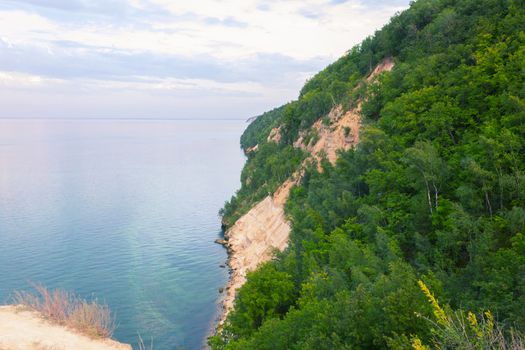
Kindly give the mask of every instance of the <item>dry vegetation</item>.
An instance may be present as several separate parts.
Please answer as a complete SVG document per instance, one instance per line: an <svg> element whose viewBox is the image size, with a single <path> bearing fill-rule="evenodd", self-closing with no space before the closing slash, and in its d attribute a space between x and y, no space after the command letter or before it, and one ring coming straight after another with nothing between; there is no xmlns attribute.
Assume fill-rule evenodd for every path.
<svg viewBox="0 0 525 350"><path fill-rule="evenodd" d="M15 293L14 302L18 304L40 313L47 319L58 324L66 326L75 330L85 335L95 338L111 338L116 327L115 319L111 313L108 306L104 304L99 304L96 300L88 301L80 298L74 294L60 289L50 290L41 285L34 285L36 293L21 291Z"/></svg>
<svg viewBox="0 0 525 350"><path fill-rule="evenodd" d="M151 341L149 345L146 344L143 339L139 333L139 339L138 344L139 350L152 350L154 349L153 344L153 339L151 339Z"/></svg>

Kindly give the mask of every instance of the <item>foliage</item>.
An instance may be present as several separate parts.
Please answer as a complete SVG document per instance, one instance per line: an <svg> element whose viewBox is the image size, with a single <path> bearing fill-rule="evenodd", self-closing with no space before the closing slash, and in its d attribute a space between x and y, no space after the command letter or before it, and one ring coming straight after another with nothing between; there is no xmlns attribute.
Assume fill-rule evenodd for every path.
<svg viewBox="0 0 525 350"><path fill-rule="evenodd" d="M293 283L293 292L287 289L285 307L275 312L275 304L257 305L255 300L272 292L272 280L256 283L258 274L269 275L268 268L256 271L242 289L222 333L214 338L213 349L408 349L412 335L417 333L421 349L435 338L434 328L425 318L430 318L433 310L417 287L417 280L424 279L436 295L453 309L473 310L473 315L488 309L503 323L513 325L517 332L525 330L525 77L525 4L523 0L418 0L406 11L394 17L389 24L307 82L297 100L287 105L275 123L282 131L281 144L265 143L248 160L243 177L243 186L226 211L230 217L277 187L282 177L298 169L304 154L282 168L269 160L285 161L295 154L292 145L301 131L326 114L334 104L363 97L363 125L357 149L342 152L335 166L325 163L321 173L314 167L306 169L301 184L293 189L285 209L293 226L289 247L270 264L278 273L275 288L285 280ZM392 72L383 74L377 83L366 85L366 75L385 57L393 57L396 64ZM453 322L463 322L468 329L469 316L456 313ZM485 314L476 321L485 328L491 322Z"/></svg>
<svg viewBox="0 0 525 350"><path fill-rule="evenodd" d="M219 214L223 217L223 223L227 226L233 223L248 210L251 206L276 190L299 166L304 158L304 153L300 150L288 145L279 145L273 142L261 144L257 151L248 154L248 161L241 174L241 181L242 187L230 201L226 202Z"/></svg>
<svg viewBox="0 0 525 350"><path fill-rule="evenodd" d="M286 105L280 107L265 113L255 119L246 129L241 137L240 143L242 148L246 150L259 144L265 143L273 127L278 124L282 117L284 109L286 108Z"/></svg>

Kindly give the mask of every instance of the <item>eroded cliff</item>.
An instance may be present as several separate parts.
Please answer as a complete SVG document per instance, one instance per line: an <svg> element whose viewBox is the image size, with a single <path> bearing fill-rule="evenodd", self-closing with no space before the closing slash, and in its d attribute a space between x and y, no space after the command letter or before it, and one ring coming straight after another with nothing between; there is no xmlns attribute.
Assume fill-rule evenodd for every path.
<svg viewBox="0 0 525 350"><path fill-rule="evenodd" d="M320 162L324 156L332 164L336 163L338 151L347 150L357 145L359 141L359 132L361 124L361 109L362 101L357 101L355 108L345 111L341 105L333 107L327 117L317 120L308 132L317 135L306 142L306 132L301 133L294 143L294 147L303 149L309 154L302 167L283 183L273 194L266 197L240 218L234 224L225 234L227 241L226 245L229 251L229 263L231 270L230 281L226 289L226 295L223 301L223 313L220 320L221 325L233 307L237 290L245 283L247 273L256 269L258 265L271 259L275 250L283 251L287 246L291 228L285 214L284 207L290 193L291 188L298 183L303 175L304 166L309 162L316 161L321 171ZM394 64L392 58L387 58L376 67L366 79L371 84L378 75L393 68ZM267 142L281 142L280 128L273 128L268 138ZM258 144L247 151L251 152L257 152Z"/></svg>

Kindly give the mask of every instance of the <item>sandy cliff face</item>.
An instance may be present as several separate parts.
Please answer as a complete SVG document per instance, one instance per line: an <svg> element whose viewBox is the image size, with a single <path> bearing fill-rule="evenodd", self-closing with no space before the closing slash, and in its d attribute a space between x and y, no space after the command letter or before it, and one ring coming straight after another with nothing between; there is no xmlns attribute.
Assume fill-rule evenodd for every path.
<svg viewBox="0 0 525 350"><path fill-rule="evenodd" d="M245 283L247 272L253 270L261 263L270 260L273 249L283 250L286 248L290 227L288 222L285 217L283 206L275 203L273 197L268 196L237 221L233 227L229 230L227 235L230 254L229 264L231 269L231 275L225 298L223 302L224 311L221 322L226 318L227 314L233 306L236 294L236 290Z"/></svg>
<svg viewBox="0 0 525 350"><path fill-rule="evenodd" d="M304 171L300 169L280 186L272 196L268 196L256 205L236 222L226 233L227 245L230 257L229 262L232 274L223 303L223 312L220 322L222 324L233 307L237 289L245 283L247 272L254 270L258 265L271 259L272 253L275 249L282 251L287 247L289 235L291 228L284 212L284 206L289 195L291 188L299 182ZM362 102L358 100L357 107L345 113L341 105L334 107L328 115L329 122L318 120L312 127L318 137L306 144L304 140L307 134L301 134L294 144L295 147L302 148L310 154L305 163L313 159L319 163L324 155L331 163L336 164L338 150L347 150L359 143L359 132L361 124L361 108ZM392 59L388 58L378 65L367 78L368 83L372 82L380 73L391 70L395 64ZM268 138L268 142L279 142L281 136L279 128L273 128Z"/></svg>
<svg viewBox="0 0 525 350"><path fill-rule="evenodd" d="M45 320L37 312L25 311L21 307L11 306L0 306L0 350L73 350L132 350L130 345L119 343L110 339L92 339L88 337L77 333L65 327L53 324Z"/></svg>
<svg viewBox="0 0 525 350"><path fill-rule="evenodd" d="M220 323L224 322L228 313L233 307L237 289L245 283L247 272L255 270L259 264L270 260L275 249L282 251L287 247L288 239L291 228L284 212L284 206L288 198L291 188L299 182L303 173L301 169L281 185L272 196L268 196L256 205L236 222L226 233L230 258L229 263L231 270L231 276L223 303L223 312ZM320 121L316 122L313 127L320 134L318 141L310 145L304 145L301 137L296 141L295 146L304 149L311 154L305 162L314 159L319 163L324 153L330 162L335 163L338 150L347 150L358 142L360 121L359 113L355 110L344 113L342 107L338 106L330 112L330 125L326 126ZM277 128L272 138L279 138Z"/></svg>
<svg viewBox="0 0 525 350"><path fill-rule="evenodd" d="M301 177L297 174L286 181L272 196L268 196L256 205L236 222L226 233L227 245L229 252L229 265L232 272L223 303L223 312L221 316L220 323L224 322L228 313L233 307L237 289L245 283L247 272L255 270L259 264L270 260L275 249L282 251L287 247L290 230L290 225L284 214L284 205L289 196L290 190Z"/></svg>

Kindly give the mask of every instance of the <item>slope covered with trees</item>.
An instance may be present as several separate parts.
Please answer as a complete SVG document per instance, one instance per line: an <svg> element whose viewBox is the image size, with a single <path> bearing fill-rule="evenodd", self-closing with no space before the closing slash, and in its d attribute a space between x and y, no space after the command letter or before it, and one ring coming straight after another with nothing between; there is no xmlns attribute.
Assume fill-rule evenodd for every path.
<svg viewBox="0 0 525 350"><path fill-rule="evenodd" d="M418 285L418 280L424 281L447 311L464 309L479 314L489 310L508 338L512 329L525 331L525 96L525 0L418 0L407 10L393 18L389 24L307 82L296 100L257 119L244 133L242 147L258 146L258 151L250 153L242 177L242 188L223 209L224 223L230 224L299 167L305 154L292 146L298 135L340 103L347 110L363 99L361 142L355 149L341 153L335 167L324 161L322 172L313 166L306 170L301 183L293 189L285 209L293 228L288 249L247 277L248 281L239 291L235 306L221 332L209 340L214 349L405 349L435 343L443 348L459 348L452 336L441 336L435 323L427 321L436 311ZM367 83L365 78L378 63L390 56L396 61L394 69L380 77L377 83ZM278 143L267 140L272 128L278 128L281 137ZM471 349L489 349L480 343Z"/></svg>

